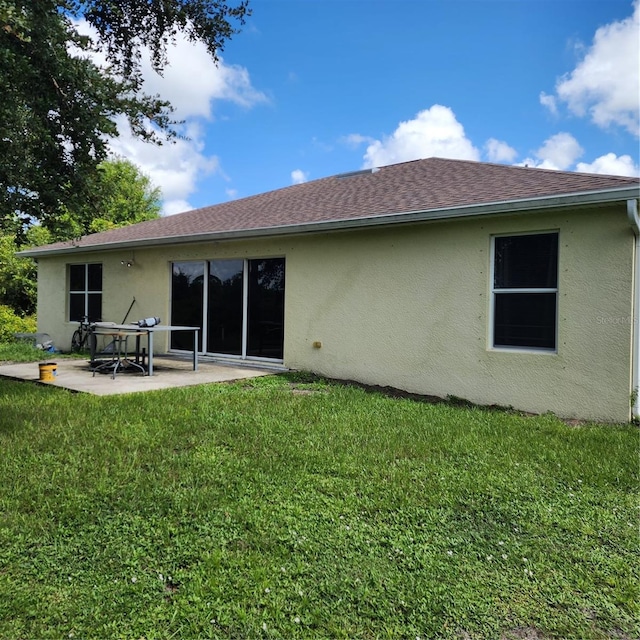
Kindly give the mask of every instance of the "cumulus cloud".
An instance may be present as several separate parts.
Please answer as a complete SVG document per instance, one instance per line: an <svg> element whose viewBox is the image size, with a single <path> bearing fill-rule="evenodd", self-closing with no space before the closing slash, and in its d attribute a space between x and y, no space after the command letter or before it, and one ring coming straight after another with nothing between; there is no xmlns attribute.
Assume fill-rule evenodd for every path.
<svg viewBox="0 0 640 640"><path fill-rule="evenodd" d="M202 129L194 123L188 125L185 132L189 139L179 139L172 143L158 146L143 142L132 135L125 119L121 116L117 122L120 135L110 140L110 147L113 154L128 159L137 165L151 180L153 184L161 189L163 200L162 215L172 215L192 208L187 199L196 189L197 181L204 176L221 172L219 157L205 155Z"/></svg>
<svg viewBox="0 0 640 640"><path fill-rule="evenodd" d="M518 164L534 167L558 170L569 170L584 152L577 140L570 134L565 132L561 132L547 139L539 149L535 153L533 158L528 158Z"/></svg>
<svg viewBox="0 0 640 640"><path fill-rule="evenodd" d="M248 71L244 68L236 65L227 65L220 56L217 66L212 60L205 46L201 42L191 43L180 33L169 49L169 63L161 76L153 70L148 56L143 57L142 70L144 81L143 91L151 95L158 94L170 101L175 109L175 116L179 120L196 116L207 118L212 118L212 102L216 100L228 100L244 107L249 107L267 100L266 96L252 87Z"/></svg>
<svg viewBox="0 0 640 640"><path fill-rule="evenodd" d="M640 132L640 70L638 63L640 56L640 0L635 0L633 14L624 20L616 21L601 27L596 31L593 41L582 59L573 71L560 79L556 86L557 98L566 104L571 112L581 117L587 116L598 126L604 128L614 125L623 127L636 137ZM554 103L545 98L548 107Z"/></svg>
<svg viewBox="0 0 640 640"><path fill-rule="evenodd" d="M355 133L356 134L350 134L342 138L341 141L343 143L348 147L355 148L363 144L370 144L376 141L374 138Z"/></svg>
<svg viewBox="0 0 640 640"><path fill-rule="evenodd" d="M503 163L509 163L514 161L517 156L517 151L505 142L492 138L485 143L485 153L487 158L490 162Z"/></svg>
<svg viewBox="0 0 640 640"><path fill-rule="evenodd" d="M465 134L464 129L450 108L435 104L429 109L419 112L414 119L401 122L392 134L380 140L373 140L357 133L342 138L342 143L355 145L368 143L363 169L434 156L456 159L479 160L480 153ZM613 175L640 176L640 168L629 155L618 156L613 153L608 153L597 158L591 163L577 161L586 153L576 138L568 132L560 132L546 139L540 147L524 160L518 161L518 152L506 142L495 138L488 138L482 149L483 159L492 162L554 170L587 172ZM296 172L291 174L294 181Z"/></svg>
<svg viewBox="0 0 640 640"><path fill-rule="evenodd" d="M547 139L542 146L536 153L537 157L559 169L565 170L572 166L575 162L584 152L577 140L570 133L561 132Z"/></svg>
<svg viewBox="0 0 640 640"><path fill-rule="evenodd" d="M546 92L541 92L539 97L540 103L548 109L555 116L558 112L557 105L557 101L555 96L544 93Z"/></svg>
<svg viewBox="0 0 640 640"><path fill-rule="evenodd" d="M584 163L578 163L575 169L579 172L615 175L635 177L640 175L640 166L634 163L633 159L628 155L618 156L612 153L608 153L599 157L590 164Z"/></svg>
<svg viewBox="0 0 640 640"><path fill-rule="evenodd" d="M308 180L308 173L300 169L296 169L291 172L291 179L293 184L302 184Z"/></svg>
<svg viewBox="0 0 640 640"><path fill-rule="evenodd" d="M173 118L186 121L180 127L180 134L185 137L159 147L134 138L124 118L117 119L119 136L110 140L109 145L113 154L125 157L137 165L161 189L163 198L163 215L171 215L191 208L188 198L196 190L198 181L205 176L220 172L220 158L205 153L205 130L198 123L214 118L214 105L216 101L229 101L245 108L267 101L267 97L252 86L248 71L239 65L226 65L222 57L215 65L203 44L189 42L182 34L178 34L174 42L167 47L167 63L161 76L152 69L149 53L143 51L141 61L144 92L151 95L159 94L163 99L169 100L175 109ZM77 26L86 35L95 35L85 21ZM94 58L98 64L105 64L104 56L96 53Z"/></svg>
<svg viewBox="0 0 640 640"><path fill-rule="evenodd" d="M466 136L463 128L450 108L440 105L434 105L429 109L419 112L414 119L402 122L391 135L370 143L365 152L363 168L377 167L412 160L434 156L470 160L479 160L480 153Z"/></svg>
<svg viewBox="0 0 640 640"><path fill-rule="evenodd" d="M170 200L165 202L163 208L163 216L169 216L184 212L192 209L188 201L184 200Z"/></svg>
<svg viewBox="0 0 640 640"><path fill-rule="evenodd" d="M530 157L516 164L523 166L556 170L569 170L586 173L626 176L640 176L640 166L634 162L631 156L627 155L618 156L613 153L608 153L597 158L592 163L577 162L578 158L582 156L584 151L576 139L568 133L559 133L547 139L541 147Z"/></svg>

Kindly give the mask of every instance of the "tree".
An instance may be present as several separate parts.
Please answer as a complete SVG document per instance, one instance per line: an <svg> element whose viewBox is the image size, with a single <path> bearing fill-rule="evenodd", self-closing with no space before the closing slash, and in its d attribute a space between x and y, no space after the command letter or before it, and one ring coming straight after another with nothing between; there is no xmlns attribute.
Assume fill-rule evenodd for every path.
<svg viewBox="0 0 640 640"><path fill-rule="evenodd" d="M92 190L87 200L81 204L76 211L67 211L67 219L73 228L65 232L61 229L58 230L57 239L65 239L158 218L161 210L161 196L160 189L152 185L150 178L141 173L137 166L125 159L119 158L102 162L98 167L97 174L91 183Z"/></svg>
<svg viewBox="0 0 640 640"><path fill-rule="evenodd" d="M19 248L14 234L6 233L0 236L0 306L4 305L20 316L32 315L35 311L37 299L37 266L33 259L20 257L15 254ZM48 231L38 226L34 226L28 231L24 246L35 246L45 244L51 241L51 236Z"/></svg>
<svg viewBox="0 0 640 640"><path fill-rule="evenodd" d="M105 230L159 217L160 207L160 190L128 160L118 159L101 162L96 175L91 183L92 190L90 199L84 202L76 212L66 208L46 227L36 224L25 229L18 218L14 218L12 228L8 224L4 233L0 233L0 304L10 307L20 316L35 313L37 288L36 281L37 269L34 259L16 256L16 252L27 247L44 245L50 242L69 239L88 233Z"/></svg>
<svg viewBox="0 0 640 640"><path fill-rule="evenodd" d="M180 31L192 41L203 41L214 59L249 14L247 0L241 0L237 6L228 6L224 0L7 0L0 0L0 192L0 231L12 227L16 216L26 225L37 221L46 227L52 227L70 211L80 211L90 197L98 166L107 156L107 138L117 134L116 118L125 115L135 136L160 144L176 136L171 105L157 96L142 94L141 53L143 48L150 50L153 67L160 73L166 64L167 46ZM78 22L83 18L98 32L95 41L79 33ZM99 66L90 55L99 51L107 60L108 66Z"/></svg>

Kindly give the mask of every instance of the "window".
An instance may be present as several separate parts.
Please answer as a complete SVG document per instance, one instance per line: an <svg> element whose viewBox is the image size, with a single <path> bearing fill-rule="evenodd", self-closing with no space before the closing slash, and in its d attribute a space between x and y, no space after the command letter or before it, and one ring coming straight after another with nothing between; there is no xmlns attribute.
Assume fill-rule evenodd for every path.
<svg viewBox="0 0 640 640"><path fill-rule="evenodd" d="M493 275L492 279L493 325L493 347L556 350L558 274L558 232L493 237Z"/></svg>
<svg viewBox="0 0 640 640"><path fill-rule="evenodd" d="M102 264L78 264L69 266L69 321L80 321L83 316L88 316L89 320L94 321L100 320L102 316Z"/></svg>

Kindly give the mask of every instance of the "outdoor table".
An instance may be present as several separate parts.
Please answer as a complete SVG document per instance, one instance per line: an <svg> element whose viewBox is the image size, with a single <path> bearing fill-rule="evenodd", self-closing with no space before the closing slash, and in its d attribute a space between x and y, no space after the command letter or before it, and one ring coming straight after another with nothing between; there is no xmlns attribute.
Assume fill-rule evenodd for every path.
<svg viewBox="0 0 640 640"><path fill-rule="evenodd" d="M100 331L95 331L95 335L106 335L111 337L113 342L114 347L111 361L104 362L93 368L93 377L98 372L104 369L111 369L113 379L115 379L117 371L129 367L137 368L145 376L145 370L143 366L137 362L132 360L128 356L128 341L129 337L136 337L137 342L143 333L139 331L121 330L108 329L104 328Z"/></svg>
<svg viewBox="0 0 640 640"><path fill-rule="evenodd" d="M148 359L148 364L147 375L153 376L153 333L160 331L190 331L194 333L193 352L193 370L197 372L198 366L198 339L200 328L192 326L172 325L156 325L152 327L141 327L136 324L114 324L106 322L104 323L99 322L95 324L95 333L114 331L126 331L139 333L136 340L136 354L139 354L139 340L142 335L147 335Z"/></svg>

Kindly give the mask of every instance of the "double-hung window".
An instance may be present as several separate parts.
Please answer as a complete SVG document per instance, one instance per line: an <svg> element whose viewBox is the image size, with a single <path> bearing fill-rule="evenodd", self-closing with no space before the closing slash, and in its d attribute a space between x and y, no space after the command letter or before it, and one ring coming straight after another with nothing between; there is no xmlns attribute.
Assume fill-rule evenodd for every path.
<svg viewBox="0 0 640 640"><path fill-rule="evenodd" d="M102 264L96 263L80 264L69 265L68 275L69 289L69 321L79 321L87 315L90 321L99 321L102 316Z"/></svg>
<svg viewBox="0 0 640 640"><path fill-rule="evenodd" d="M558 231L518 235L498 236L493 237L492 257L492 346L498 348L520 348L555 351L557 347L558 258Z"/></svg>

